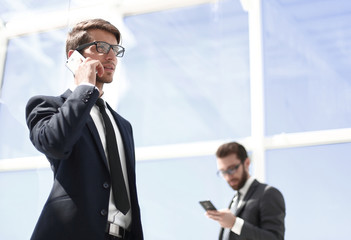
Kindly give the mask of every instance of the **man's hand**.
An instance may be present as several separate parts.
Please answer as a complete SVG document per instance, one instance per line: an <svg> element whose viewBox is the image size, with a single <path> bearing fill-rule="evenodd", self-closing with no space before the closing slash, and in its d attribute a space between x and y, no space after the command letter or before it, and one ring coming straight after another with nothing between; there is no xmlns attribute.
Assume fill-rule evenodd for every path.
<svg viewBox="0 0 351 240"><path fill-rule="evenodd" d="M204 214L208 217L216 221L218 221L222 228L232 228L236 220L236 216L228 209L224 209L222 210L217 210L219 211L211 210L208 211Z"/></svg>
<svg viewBox="0 0 351 240"><path fill-rule="evenodd" d="M104 68L100 61L87 57L79 66L75 73L75 75L74 80L76 85L80 85L82 83L89 83L95 85L96 85L96 76L97 74L100 78L102 76L104 72Z"/></svg>

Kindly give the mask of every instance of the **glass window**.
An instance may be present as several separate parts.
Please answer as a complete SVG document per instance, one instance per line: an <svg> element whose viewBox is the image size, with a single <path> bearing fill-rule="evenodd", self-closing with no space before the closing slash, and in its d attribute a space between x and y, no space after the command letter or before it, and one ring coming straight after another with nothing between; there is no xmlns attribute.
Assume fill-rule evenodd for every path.
<svg viewBox="0 0 351 240"><path fill-rule="evenodd" d="M217 176L216 158L213 156L185 158L152 161L138 162L137 169L138 191L142 216L145 239L165 239L169 240L190 239L214 239L218 238L219 230L219 225L215 222L204 215L205 211L198 202L202 200L211 200L218 209L227 208L230 202L235 193L228 186L225 180Z"/></svg>
<svg viewBox="0 0 351 240"><path fill-rule="evenodd" d="M266 170L267 182L281 190L285 198L287 208L286 223L286 239L299 239L303 240L312 239L346 239L350 232L345 228L340 228L336 221L345 226L351 225L351 221L348 215L343 213L351 212L350 202L351 200L351 189L350 185L351 177L349 173L350 163L348 156L350 155L351 143L327 145L318 146L273 150L267 151L266 166Z"/></svg>
<svg viewBox="0 0 351 240"><path fill-rule="evenodd" d="M25 107L30 97L40 94L47 95L58 95L62 93L67 85L68 72L65 68L65 45L66 31L62 30L56 30L49 32L29 35L11 39L8 44L7 54L2 87L1 92L0 117L1 122L0 129L1 134L0 143L0 158L14 158L34 155L38 155L38 153L29 141L29 132L25 122Z"/></svg>
<svg viewBox="0 0 351 240"><path fill-rule="evenodd" d="M242 9L239 1L226 0L214 3L127 17L125 22L135 42L128 44L125 56L123 60L128 87L122 98L119 110L123 115L132 122L137 146L170 144L244 137L250 135L249 57L248 48L248 16Z"/></svg>
<svg viewBox="0 0 351 240"><path fill-rule="evenodd" d="M351 12L351 1L311 1L307 2L299 1L287 1L267 0L261 1L263 9L263 38L264 46L265 82L266 134L271 135L283 133L310 131L338 128L347 128L351 126L351 85L349 79L351 73L350 62L350 46L349 41L350 37L351 15L346 13Z"/></svg>
<svg viewBox="0 0 351 240"><path fill-rule="evenodd" d="M0 206L0 210L1 214L0 219L0 238L5 240L6 239L16 240L25 239L29 239L33 231L40 214L53 183L52 178L53 180L51 169L39 169L37 170L6 172L0 172L0 187L1 191Z"/></svg>
<svg viewBox="0 0 351 240"><path fill-rule="evenodd" d="M41 12L42 13L49 10L60 10L67 9L69 5L68 6L69 1L55 0L48 1L36 0L13 0L11 1L2 1L0 4L0 9L1 19L6 22L10 20L15 17L25 17L30 13L37 12L37 13Z"/></svg>
<svg viewBox="0 0 351 240"><path fill-rule="evenodd" d="M0 2L0 17L2 21L7 22L17 18L23 19L37 15L44 14L48 12L61 11L67 11L67 16L68 16L70 9L73 8L81 7L94 4L95 6L97 2L96 0L52 0L48 1L38 0L6 0Z"/></svg>

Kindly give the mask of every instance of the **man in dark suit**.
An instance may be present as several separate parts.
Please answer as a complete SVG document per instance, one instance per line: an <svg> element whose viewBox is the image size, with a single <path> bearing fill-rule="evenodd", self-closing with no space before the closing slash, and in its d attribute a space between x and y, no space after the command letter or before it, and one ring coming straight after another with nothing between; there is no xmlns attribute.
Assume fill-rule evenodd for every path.
<svg viewBox="0 0 351 240"><path fill-rule="evenodd" d="M54 175L54 183L31 238L35 240L92 240L119 239L142 240L143 236L136 184L134 143L131 125L102 100L104 84L112 82L117 63L117 57L122 57L125 49L119 45L121 36L119 30L109 22L101 19L91 19L77 24L69 33L66 43L67 58L71 56L76 49L86 58L78 61L78 66L74 74L74 86L60 96L36 96L30 99L26 107L26 118L30 133L30 138L35 147L41 152L45 154L51 165Z"/></svg>
<svg viewBox="0 0 351 240"><path fill-rule="evenodd" d="M215 211L211 210L207 211L206 215L210 218L217 221L221 225L221 229L219 239L222 240L283 240L285 229L284 221L285 215L285 203L282 194L275 188L259 182L249 175L249 170L250 160L245 149L242 145L235 142L232 142L221 145L218 149L216 153L217 158L218 174L224 177L230 186L237 192L230 204L229 209Z"/></svg>

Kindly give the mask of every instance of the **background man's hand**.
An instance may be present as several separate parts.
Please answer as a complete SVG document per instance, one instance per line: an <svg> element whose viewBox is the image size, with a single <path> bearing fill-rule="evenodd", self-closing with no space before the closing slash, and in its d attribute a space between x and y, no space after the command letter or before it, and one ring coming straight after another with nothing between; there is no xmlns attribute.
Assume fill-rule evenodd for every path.
<svg viewBox="0 0 351 240"><path fill-rule="evenodd" d="M213 211L215 210L210 210L205 213L206 216L216 221L218 221L222 228L232 228L235 222L236 218L236 216L228 209L222 209L224 210Z"/></svg>

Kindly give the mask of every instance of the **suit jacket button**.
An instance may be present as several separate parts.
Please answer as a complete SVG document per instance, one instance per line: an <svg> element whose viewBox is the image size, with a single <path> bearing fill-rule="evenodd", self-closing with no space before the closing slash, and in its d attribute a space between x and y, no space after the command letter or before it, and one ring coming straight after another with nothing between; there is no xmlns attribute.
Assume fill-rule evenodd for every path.
<svg viewBox="0 0 351 240"><path fill-rule="evenodd" d="M109 185L106 181L104 184L103 182L103 186L105 189L109 188Z"/></svg>
<svg viewBox="0 0 351 240"><path fill-rule="evenodd" d="M100 213L102 214L100 215L106 216L107 214L107 210L106 209L102 209Z"/></svg>

